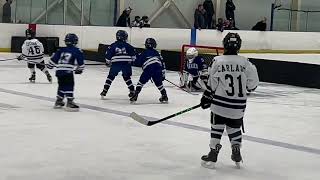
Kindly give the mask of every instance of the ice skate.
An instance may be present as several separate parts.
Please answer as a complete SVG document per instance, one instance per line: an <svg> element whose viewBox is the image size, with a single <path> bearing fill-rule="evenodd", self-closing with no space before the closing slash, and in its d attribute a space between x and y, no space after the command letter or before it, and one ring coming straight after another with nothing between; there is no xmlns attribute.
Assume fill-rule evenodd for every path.
<svg viewBox="0 0 320 180"><path fill-rule="evenodd" d="M65 104L63 101L63 99L59 97L58 96L54 106L54 109L61 109Z"/></svg>
<svg viewBox="0 0 320 180"><path fill-rule="evenodd" d="M36 74L34 72L29 79L29 80L31 83L35 83L36 78Z"/></svg>
<svg viewBox="0 0 320 180"><path fill-rule="evenodd" d="M164 95L162 95L159 99L160 102L164 104L168 103L168 98L166 94Z"/></svg>
<svg viewBox="0 0 320 180"><path fill-rule="evenodd" d="M211 151L207 154L209 155L205 155L201 157L202 160L201 165L206 168L213 169L215 168L215 164L216 164L219 152L222 147L222 145L221 144L217 144L215 148L216 149L211 149Z"/></svg>
<svg viewBox="0 0 320 180"><path fill-rule="evenodd" d="M79 106L75 103L74 103L73 99L68 99L68 101L66 107L66 111L72 112L76 112L79 111Z"/></svg>
<svg viewBox="0 0 320 180"><path fill-rule="evenodd" d="M102 100L106 98L105 97L107 93L106 89L105 91L104 89L100 94Z"/></svg>
<svg viewBox="0 0 320 180"><path fill-rule="evenodd" d="M232 146L232 153L231 157L232 161L234 161L237 167L238 168L242 167L240 165L241 162L243 162L240 150L240 146L239 144L235 144L233 145Z"/></svg>
<svg viewBox="0 0 320 180"><path fill-rule="evenodd" d="M133 104L137 101L138 95L138 93L134 93L132 97L130 99L130 103Z"/></svg>
<svg viewBox="0 0 320 180"><path fill-rule="evenodd" d="M128 97L131 99L134 95L135 97L135 91L130 91L130 94L129 92Z"/></svg>

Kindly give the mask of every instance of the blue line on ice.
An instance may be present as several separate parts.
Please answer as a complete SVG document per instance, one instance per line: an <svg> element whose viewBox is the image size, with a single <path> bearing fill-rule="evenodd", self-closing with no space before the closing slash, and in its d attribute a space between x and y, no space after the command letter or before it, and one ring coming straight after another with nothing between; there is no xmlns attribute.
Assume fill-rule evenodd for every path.
<svg viewBox="0 0 320 180"><path fill-rule="evenodd" d="M254 142L262 144L270 145L298 151L315 154L320 155L320 149L313 148L302 146L276 141L245 135L244 134L244 139L248 141ZM22 96L45 101L55 102L55 99L37 95L21 92L11 90L0 88L0 92L8 93L10 94ZM109 109L90 105L82 104L78 104L83 108L85 108L91 110L108 113L122 116L129 117L130 113L126 112ZM209 133L210 129L199 126L192 125L178 122L168 121L164 121L163 124L189 129L197 131ZM152 120L157 120L157 118L144 116L146 118Z"/></svg>

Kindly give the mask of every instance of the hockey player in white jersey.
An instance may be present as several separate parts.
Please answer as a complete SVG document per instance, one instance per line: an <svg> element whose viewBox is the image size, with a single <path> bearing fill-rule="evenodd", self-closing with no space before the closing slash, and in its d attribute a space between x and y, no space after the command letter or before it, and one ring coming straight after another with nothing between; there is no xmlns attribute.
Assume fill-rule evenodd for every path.
<svg viewBox="0 0 320 180"><path fill-rule="evenodd" d="M22 46L22 54L16 59L21 60L27 59L26 60L28 63L28 69L29 67L31 73L31 77L29 79L30 82L35 82L36 77L36 73L35 68L36 67L42 71L47 77L47 78L50 83L52 82L52 78L45 64L45 61L43 60L44 50L43 44L37 39L35 37L35 32L31 29L27 29L26 32L26 38L27 38Z"/></svg>
<svg viewBox="0 0 320 180"><path fill-rule="evenodd" d="M259 82L258 74L255 66L249 62L247 58L237 55L242 43L240 36L236 33L228 33L225 37L223 41L225 51L224 55L215 57L212 65L209 69L208 90L205 91L201 100L201 105L203 109L211 108L211 130L210 151L208 155L202 156L202 166L209 168L214 168L219 152L222 147L220 141L225 128L231 143L232 153L231 158L239 168L242 161L242 157L240 151L242 139L241 125L243 128L243 119L246 106L247 98L246 92L254 91L257 87Z"/></svg>

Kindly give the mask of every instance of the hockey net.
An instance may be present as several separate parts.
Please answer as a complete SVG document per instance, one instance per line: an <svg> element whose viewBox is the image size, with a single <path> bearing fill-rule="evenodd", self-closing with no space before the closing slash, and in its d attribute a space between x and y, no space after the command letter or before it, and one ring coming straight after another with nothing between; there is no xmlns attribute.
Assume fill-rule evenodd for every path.
<svg viewBox="0 0 320 180"><path fill-rule="evenodd" d="M181 50L180 61L180 73L184 74L183 73L184 67L186 60L186 53L189 48L193 47L197 49L199 53L199 56L202 56L204 59L206 64L209 65L212 61L212 59L216 56L223 54L224 48L220 47L207 46L189 45L183 45Z"/></svg>

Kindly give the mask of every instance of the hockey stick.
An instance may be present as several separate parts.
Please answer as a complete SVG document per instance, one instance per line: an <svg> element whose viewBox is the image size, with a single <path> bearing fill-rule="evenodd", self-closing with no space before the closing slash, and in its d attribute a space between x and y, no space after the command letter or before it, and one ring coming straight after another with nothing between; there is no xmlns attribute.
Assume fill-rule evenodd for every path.
<svg viewBox="0 0 320 180"><path fill-rule="evenodd" d="M164 80L166 81L173 85L177 87L183 91L189 94L193 95L197 95L199 94L195 94L188 91L184 89L172 82L166 79Z"/></svg>
<svg viewBox="0 0 320 180"><path fill-rule="evenodd" d="M140 123L147 126L151 126L167 120L180 115L193 110L198 108L202 106L199 104L195 106L189 108L176 113L166 117L159 120L154 121L150 121L146 119L134 112L133 111L130 115L131 118Z"/></svg>
<svg viewBox="0 0 320 180"><path fill-rule="evenodd" d="M13 58L9 59L0 59L0 61L7 61L16 60L18 58Z"/></svg>

